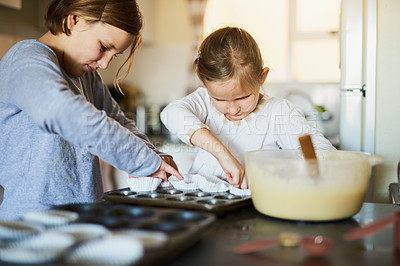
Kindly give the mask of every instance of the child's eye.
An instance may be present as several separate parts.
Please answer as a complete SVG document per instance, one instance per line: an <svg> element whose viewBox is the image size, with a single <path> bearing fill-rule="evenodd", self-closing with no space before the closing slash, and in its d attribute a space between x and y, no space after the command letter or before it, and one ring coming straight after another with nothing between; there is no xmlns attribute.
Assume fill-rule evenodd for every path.
<svg viewBox="0 0 400 266"><path fill-rule="evenodd" d="M251 96L249 95L242 97L237 100L243 100L248 98L249 97Z"/></svg>
<svg viewBox="0 0 400 266"><path fill-rule="evenodd" d="M106 47L101 43L100 44L102 52L103 51L107 51L109 49Z"/></svg>
<svg viewBox="0 0 400 266"><path fill-rule="evenodd" d="M224 100L213 98L213 100L219 102L223 101Z"/></svg>

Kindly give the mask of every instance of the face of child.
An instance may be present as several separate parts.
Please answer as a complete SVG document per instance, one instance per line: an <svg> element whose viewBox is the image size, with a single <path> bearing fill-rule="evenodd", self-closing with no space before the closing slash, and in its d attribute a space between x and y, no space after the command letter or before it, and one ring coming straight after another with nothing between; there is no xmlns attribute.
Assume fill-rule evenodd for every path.
<svg viewBox="0 0 400 266"><path fill-rule="evenodd" d="M205 85L212 100L214 105L218 111L224 114L227 119L233 121L237 121L241 120L250 114L256 107L258 103L260 95L259 92L259 88L243 88L240 83L235 79L231 79L227 81L204 81Z"/></svg>
<svg viewBox="0 0 400 266"><path fill-rule="evenodd" d="M120 54L127 49L134 39L134 36L123 30L105 23L90 23L76 16L68 19L73 19L75 20L69 23L71 34L67 39L67 43L64 50L64 67L68 74L73 77L80 77L86 72L90 72L99 68L106 69L109 65L114 56Z"/></svg>

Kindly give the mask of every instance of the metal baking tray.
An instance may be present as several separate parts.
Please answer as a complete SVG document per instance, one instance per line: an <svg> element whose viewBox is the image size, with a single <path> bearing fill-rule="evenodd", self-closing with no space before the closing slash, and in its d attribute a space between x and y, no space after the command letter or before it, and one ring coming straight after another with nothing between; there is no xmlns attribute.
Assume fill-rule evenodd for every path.
<svg viewBox="0 0 400 266"><path fill-rule="evenodd" d="M104 193L104 199L113 202L118 202L131 204L164 207L179 208L195 210L201 210L215 213L216 214L220 214L226 211L235 209L242 206L252 204L251 196L239 196L226 192L220 192L216 193L204 192L200 190L178 190L174 188L159 188L155 191L143 192L136 192L132 191L128 188L121 189L107 192Z"/></svg>
<svg viewBox="0 0 400 266"><path fill-rule="evenodd" d="M111 231L125 229L131 229L140 230L144 232L161 232L167 235L167 244L157 249L146 250L143 257L136 265L145 265L163 263L179 254L195 243L200 240L202 233L207 229L215 222L216 218L214 214L206 212L166 208L161 208L145 206L135 206L128 204L115 204L105 201L101 203L89 204L75 204L59 206L55 208L79 213L79 218L74 222L83 223L93 223L100 224L106 227Z"/></svg>

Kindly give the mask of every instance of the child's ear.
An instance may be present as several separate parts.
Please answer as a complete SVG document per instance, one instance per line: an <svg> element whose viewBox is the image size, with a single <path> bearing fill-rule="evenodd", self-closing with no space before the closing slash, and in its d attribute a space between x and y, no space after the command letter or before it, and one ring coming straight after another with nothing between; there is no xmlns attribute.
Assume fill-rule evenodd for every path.
<svg viewBox="0 0 400 266"><path fill-rule="evenodd" d="M69 14L67 18L66 17L67 21L67 26L70 31L72 31L75 27L80 19L77 15Z"/></svg>
<svg viewBox="0 0 400 266"><path fill-rule="evenodd" d="M261 85L264 84L265 81L269 72L269 68L268 67L264 67L262 71L261 78Z"/></svg>

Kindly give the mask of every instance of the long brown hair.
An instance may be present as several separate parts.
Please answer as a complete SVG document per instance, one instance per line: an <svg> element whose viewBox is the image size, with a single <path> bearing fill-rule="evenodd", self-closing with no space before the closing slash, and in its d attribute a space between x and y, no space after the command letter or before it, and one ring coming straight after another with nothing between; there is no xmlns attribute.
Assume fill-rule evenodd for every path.
<svg viewBox="0 0 400 266"><path fill-rule="evenodd" d="M114 79L114 84L122 93L119 83L119 76L122 69L129 62L126 72L122 78L123 80L128 74L132 66L134 54L137 48L140 44L142 40L141 32L143 25L143 21L141 13L135 0L50 0L48 4L45 20L46 27L50 30L52 34L56 35L60 33L70 34L67 24L67 17L71 14L78 15L90 23L94 23L103 22L123 30L135 36L128 58L124 62L119 68Z"/></svg>
<svg viewBox="0 0 400 266"><path fill-rule="evenodd" d="M254 38L245 30L235 27L225 27L217 30L210 34L202 43L199 49L199 53L193 64L193 66L200 80L204 83L205 80L210 81L225 81L235 77L243 86L248 86L256 88L261 85L261 78L264 65L260 50Z"/></svg>

